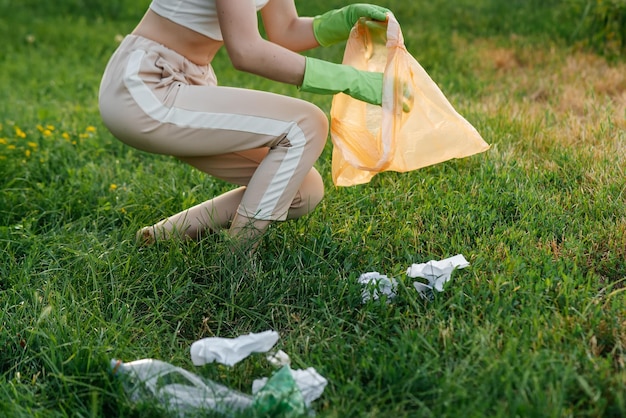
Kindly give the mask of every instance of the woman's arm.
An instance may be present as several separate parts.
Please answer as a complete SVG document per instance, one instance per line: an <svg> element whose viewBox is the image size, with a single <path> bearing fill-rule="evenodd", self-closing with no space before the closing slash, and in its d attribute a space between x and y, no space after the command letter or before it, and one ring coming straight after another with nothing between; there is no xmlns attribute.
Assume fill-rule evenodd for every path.
<svg viewBox="0 0 626 418"><path fill-rule="evenodd" d="M273 80L299 86L302 82L305 69L305 57L287 48L284 44L291 46L298 45L302 48L317 45L312 30L312 23L306 19L300 20L297 16L293 0L271 0L262 12L268 37L274 41L264 40L259 32L255 5L253 0L216 0L218 16L225 47L233 65L236 69L252 73ZM290 37L294 38L293 42L286 39Z"/></svg>
<svg viewBox="0 0 626 418"><path fill-rule="evenodd" d="M314 35L312 17L299 17L293 0L271 0L261 11L264 27L269 40L293 51L299 52L311 49L320 46Z"/></svg>
<svg viewBox="0 0 626 418"><path fill-rule="evenodd" d="M350 66L328 62L304 56L284 46L296 49L318 45L310 19L298 19L293 0L271 0L266 7L273 6L268 10L263 10L264 23L271 28L267 35L276 42L264 40L259 32L254 0L216 0L218 16L225 47L235 68L273 80L299 86L302 91L320 94L334 94L343 92L359 100L374 104L380 105L382 101L383 74L358 70ZM322 18L330 23L331 29L339 25L335 22L338 15L341 36L349 35L351 21L358 19L360 13L346 13L354 8L344 8L336 13L332 11L330 20Z"/></svg>

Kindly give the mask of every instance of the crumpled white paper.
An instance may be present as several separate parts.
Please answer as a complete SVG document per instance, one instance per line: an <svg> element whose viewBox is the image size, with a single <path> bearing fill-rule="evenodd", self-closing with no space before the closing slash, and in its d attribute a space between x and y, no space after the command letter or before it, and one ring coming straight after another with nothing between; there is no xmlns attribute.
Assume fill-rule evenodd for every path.
<svg viewBox="0 0 626 418"><path fill-rule="evenodd" d="M427 299L431 299L433 295L433 289L439 292L443 292L443 285L450 280L452 272L456 269L460 269L469 266L469 262L465 259L463 255L459 254L439 261L431 260L426 263L414 264L407 269L407 276L413 278L421 277L427 280L428 284L417 282L412 283L421 296Z"/></svg>
<svg viewBox="0 0 626 418"><path fill-rule="evenodd" d="M259 333L252 333L234 338L209 337L194 342L191 346L191 358L194 365L198 366L213 362L217 362L225 365L232 366L253 353L263 353L269 351L276 343L279 338L279 334L272 330Z"/></svg>
<svg viewBox="0 0 626 418"><path fill-rule="evenodd" d="M378 300L381 295L387 295L388 300L396 296L397 287L397 283L396 279L388 277L377 272L362 273L358 280L359 283L365 285L365 287L362 292L362 301L364 303L371 299Z"/></svg>
<svg viewBox="0 0 626 418"><path fill-rule="evenodd" d="M408 277L413 278L421 277L427 280L428 284L417 281L413 283L414 287L423 299L432 300L434 296L434 291L442 292L444 284L450 280L452 272L456 269L460 269L469 266L469 263L461 253L456 255L439 261L431 260L426 263L413 264L408 268L406 273ZM371 299L378 300L381 295L386 295L388 303L396 294L398 284L396 280L378 272L368 272L361 275L358 279L358 283L366 285L362 292L362 299L364 303Z"/></svg>
<svg viewBox="0 0 626 418"><path fill-rule="evenodd" d="M296 384L302 395L306 406L309 407L313 401L319 398L322 394L328 382L325 378L318 373L314 368L310 367L303 370L296 370L290 369L292 375ZM267 383L268 378L262 378L253 380L252 389L252 393L255 394Z"/></svg>

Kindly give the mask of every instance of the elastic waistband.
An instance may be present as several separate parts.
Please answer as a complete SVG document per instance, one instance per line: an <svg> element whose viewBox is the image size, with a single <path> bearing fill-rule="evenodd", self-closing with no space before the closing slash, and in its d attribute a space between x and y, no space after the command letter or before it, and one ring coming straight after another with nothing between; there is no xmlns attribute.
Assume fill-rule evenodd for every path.
<svg viewBox="0 0 626 418"><path fill-rule="evenodd" d="M137 35L129 34L124 38L119 47L119 49L128 51L139 50L156 53L167 61L168 63L184 73L192 75L203 75L212 74L213 72L210 64L204 65L199 65L192 62L182 55L175 51L163 45L145 37Z"/></svg>

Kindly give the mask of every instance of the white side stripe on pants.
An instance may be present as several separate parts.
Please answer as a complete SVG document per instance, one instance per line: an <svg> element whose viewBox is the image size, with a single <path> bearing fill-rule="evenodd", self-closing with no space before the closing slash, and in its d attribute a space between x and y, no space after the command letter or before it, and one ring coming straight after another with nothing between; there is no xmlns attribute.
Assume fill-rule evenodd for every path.
<svg viewBox="0 0 626 418"><path fill-rule="evenodd" d="M180 108L164 106L139 76L141 62L145 54L143 50L136 50L130 55L124 78L124 82L135 102L148 116L162 123L168 123L187 128L233 130L277 137L285 135L289 141L291 146L287 148L286 155L270 183L268 188L256 209L248 208L255 213L245 215L260 219L271 219L276 205L285 188L293 175L300 161L306 142L304 134L298 125L291 121L283 121L256 116L224 113L217 113L194 111Z"/></svg>

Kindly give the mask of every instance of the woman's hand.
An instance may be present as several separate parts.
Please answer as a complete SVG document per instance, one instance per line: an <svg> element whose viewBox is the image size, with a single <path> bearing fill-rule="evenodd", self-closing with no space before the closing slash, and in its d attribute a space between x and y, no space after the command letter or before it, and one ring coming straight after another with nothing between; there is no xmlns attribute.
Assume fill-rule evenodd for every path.
<svg viewBox="0 0 626 418"><path fill-rule="evenodd" d="M383 73L362 71L348 65L337 64L317 59L310 57L306 57L306 66L301 91L318 94L328 94L345 93L356 99L372 104L381 106L382 102Z"/></svg>
<svg viewBox="0 0 626 418"><path fill-rule="evenodd" d="M347 39L352 28L360 18L364 17L372 20L385 22L387 18L387 13L391 13L389 9L375 5L358 3L346 6L340 9L330 11L315 17L313 21L313 29L315 37L321 46L328 46Z"/></svg>

